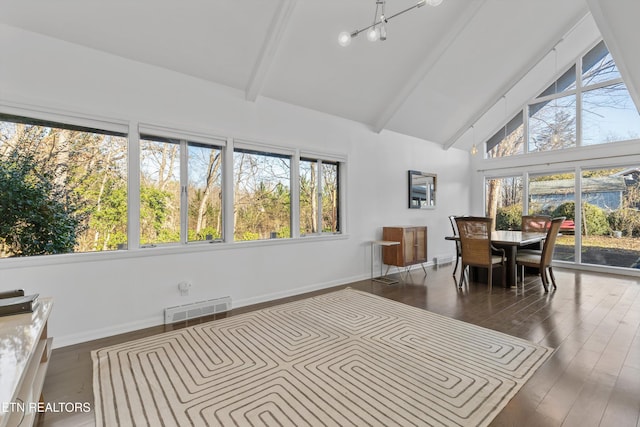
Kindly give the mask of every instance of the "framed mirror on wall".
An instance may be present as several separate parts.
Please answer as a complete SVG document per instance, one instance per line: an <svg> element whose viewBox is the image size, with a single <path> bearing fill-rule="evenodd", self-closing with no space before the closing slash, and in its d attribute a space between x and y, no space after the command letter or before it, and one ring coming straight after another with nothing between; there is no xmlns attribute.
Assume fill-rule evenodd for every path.
<svg viewBox="0 0 640 427"><path fill-rule="evenodd" d="M436 205L436 197L437 175L413 170L408 170L408 207L411 209L435 209Z"/></svg>

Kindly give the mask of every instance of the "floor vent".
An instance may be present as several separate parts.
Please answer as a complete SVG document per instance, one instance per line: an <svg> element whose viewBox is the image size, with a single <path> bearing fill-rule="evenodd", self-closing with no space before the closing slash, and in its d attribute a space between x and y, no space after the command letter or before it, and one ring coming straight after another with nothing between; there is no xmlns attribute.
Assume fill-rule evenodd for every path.
<svg viewBox="0 0 640 427"><path fill-rule="evenodd" d="M231 309L231 297L223 297L215 299L177 306L165 308L165 324L169 324L181 321L228 311Z"/></svg>

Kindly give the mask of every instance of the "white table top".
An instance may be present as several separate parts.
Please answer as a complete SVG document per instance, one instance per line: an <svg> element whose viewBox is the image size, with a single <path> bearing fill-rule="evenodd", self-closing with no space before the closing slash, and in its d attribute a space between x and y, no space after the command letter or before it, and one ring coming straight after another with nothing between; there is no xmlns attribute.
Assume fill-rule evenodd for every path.
<svg viewBox="0 0 640 427"><path fill-rule="evenodd" d="M400 245L400 242L396 241L376 240L372 241L371 240L371 244L383 246L391 246Z"/></svg>

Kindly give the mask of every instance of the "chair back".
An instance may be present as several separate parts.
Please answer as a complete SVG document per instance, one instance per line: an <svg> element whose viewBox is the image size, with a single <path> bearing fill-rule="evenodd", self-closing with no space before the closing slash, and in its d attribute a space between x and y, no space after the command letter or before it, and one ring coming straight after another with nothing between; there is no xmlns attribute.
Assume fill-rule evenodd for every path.
<svg viewBox="0 0 640 427"><path fill-rule="evenodd" d="M491 232L492 218L484 217L456 217L455 219L460 238L461 254L464 265L487 266L491 265L492 254L491 249Z"/></svg>
<svg viewBox="0 0 640 427"><path fill-rule="evenodd" d="M526 215L522 216L521 231L524 232L548 232L551 222L551 217L547 215Z"/></svg>
<svg viewBox="0 0 640 427"><path fill-rule="evenodd" d="M544 242L541 257L541 265L546 266L550 265L552 260L556 242L559 232L561 226L566 217L559 217L551 219L551 224L547 232L547 235Z"/></svg>
<svg viewBox="0 0 640 427"><path fill-rule="evenodd" d="M454 236L458 236L458 231L456 223L456 216L454 215L452 215L448 217L451 224L452 229L453 233Z"/></svg>

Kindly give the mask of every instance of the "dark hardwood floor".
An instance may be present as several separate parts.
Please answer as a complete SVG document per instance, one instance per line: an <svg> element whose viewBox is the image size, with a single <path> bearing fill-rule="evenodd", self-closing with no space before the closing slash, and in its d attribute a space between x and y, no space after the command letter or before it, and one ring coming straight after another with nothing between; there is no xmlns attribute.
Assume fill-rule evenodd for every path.
<svg viewBox="0 0 640 427"><path fill-rule="evenodd" d="M464 321L499 331L555 348L554 353L492 422L491 426L616 426L640 427L640 279L626 277L557 269L556 274L558 289L545 295L538 277L529 275L523 287L505 289L496 287L489 293L486 285L473 283L458 290L451 274L453 266L446 266L438 270L430 269L425 279L421 269L415 269L407 283L384 285L367 280L349 284L349 286ZM169 326L160 326L54 350L43 390L46 402L90 402L93 408L91 350L203 322L198 320ZM93 411L86 413L46 413L37 420L38 426L69 426L94 425ZM213 320L261 308L270 305L342 288L343 286L240 309L206 319Z"/></svg>

